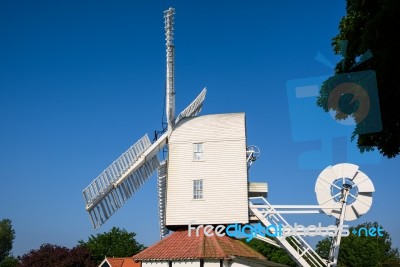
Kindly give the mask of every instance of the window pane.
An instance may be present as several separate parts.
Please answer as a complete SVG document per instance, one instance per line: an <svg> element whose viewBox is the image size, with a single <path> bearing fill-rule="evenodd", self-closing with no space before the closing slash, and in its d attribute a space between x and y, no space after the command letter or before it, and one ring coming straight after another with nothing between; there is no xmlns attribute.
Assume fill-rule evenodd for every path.
<svg viewBox="0 0 400 267"><path fill-rule="evenodd" d="M193 160L198 161L196 160L201 160L202 158L203 150L202 145L204 144L200 143L194 143L193 146Z"/></svg>
<svg viewBox="0 0 400 267"><path fill-rule="evenodd" d="M194 155L194 160L201 160L202 158L202 154L200 153L195 152Z"/></svg>
<svg viewBox="0 0 400 267"><path fill-rule="evenodd" d="M195 143L194 146L194 152L202 152L202 143Z"/></svg>
<svg viewBox="0 0 400 267"><path fill-rule="evenodd" d="M193 199L202 199L203 197L203 180L194 180L193 183Z"/></svg>

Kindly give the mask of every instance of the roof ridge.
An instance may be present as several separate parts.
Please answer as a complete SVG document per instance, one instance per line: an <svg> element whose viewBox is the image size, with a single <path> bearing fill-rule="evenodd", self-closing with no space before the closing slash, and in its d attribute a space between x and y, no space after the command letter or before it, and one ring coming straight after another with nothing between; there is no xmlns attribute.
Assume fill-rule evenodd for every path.
<svg viewBox="0 0 400 267"><path fill-rule="evenodd" d="M204 231L200 231L200 239L199 243L200 247L199 254L199 258L205 258L205 238Z"/></svg>

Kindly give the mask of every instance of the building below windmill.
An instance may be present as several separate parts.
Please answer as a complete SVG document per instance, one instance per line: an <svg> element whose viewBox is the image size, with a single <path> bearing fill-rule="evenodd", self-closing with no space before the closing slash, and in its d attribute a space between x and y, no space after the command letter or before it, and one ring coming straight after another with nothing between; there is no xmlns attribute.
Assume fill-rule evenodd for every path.
<svg viewBox="0 0 400 267"><path fill-rule="evenodd" d="M205 235L203 231L199 231L198 237L193 229L189 236L188 230L178 230L141 252L133 256L134 261L140 262L142 267L152 266L163 267L169 267L176 266L185 267L187 266L196 267L263 267L267 266L274 267L282 267L287 266L269 261L261 254L257 252L247 245L239 240L226 236L219 236L213 233Z"/></svg>
<svg viewBox="0 0 400 267"><path fill-rule="evenodd" d="M140 267L141 265L141 263L139 262L135 262L132 257L117 258L113 257L105 257L105 259L100 263L99 267Z"/></svg>

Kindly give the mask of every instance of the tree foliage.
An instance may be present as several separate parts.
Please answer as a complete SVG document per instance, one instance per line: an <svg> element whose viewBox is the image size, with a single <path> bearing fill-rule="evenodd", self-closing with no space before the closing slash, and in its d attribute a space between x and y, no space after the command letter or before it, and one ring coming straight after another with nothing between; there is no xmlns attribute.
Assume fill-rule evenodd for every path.
<svg viewBox="0 0 400 267"><path fill-rule="evenodd" d="M12 256L9 256L4 259L4 260L0 262L0 267L16 267L18 264L18 260Z"/></svg>
<svg viewBox="0 0 400 267"><path fill-rule="evenodd" d="M397 156L400 152L400 106L397 101L400 97L400 84L397 79L400 59L400 40L397 34L400 30L400 21L398 17L400 10L400 1L396 0L347 0L346 14L339 23L339 34L332 39L332 44L335 54L343 54L343 60L337 64L335 69L336 75L323 82L317 104L326 111L331 110L336 111L336 120L344 119L362 104L360 97L357 102L352 101L352 97L343 100L340 109L349 111L339 112L328 103L333 90L338 87L338 78L342 83L347 77L339 74L345 74L349 77L355 77L352 82L364 86L359 75L369 70L375 71L379 98L380 113L375 110L373 114L369 113L366 121L355 117L356 125L352 138L357 140L357 146L361 152L372 150L376 148L385 156L389 158ZM365 61L360 59L367 59L368 51L372 52L372 57ZM382 122L381 127L373 127L378 123ZM348 41L346 45L342 45L344 40ZM371 125L373 129L368 129Z"/></svg>
<svg viewBox="0 0 400 267"><path fill-rule="evenodd" d="M41 267L46 266L69 267L96 267L97 265L91 256L89 250L83 247L78 246L72 249L70 249L56 245L48 244L42 244L38 250L32 250L26 254L19 258L19 262L18 267Z"/></svg>
<svg viewBox="0 0 400 267"><path fill-rule="evenodd" d="M400 266L400 261L398 249L392 248L392 242L389 233L385 231L382 231L382 236L377 235L375 236L366 236L363 231L359 237L357 234L351 234L353 230L357 230L363 227L367 229L378 228L379 226L377 222L372 223L368 221L367 223L361 224L355 227L350 227L350 235L346 237L342 237L339 253L338 262L338 267L375 267L396 266ZM316 250L322 258L328 258L331 238L326 238L317 243Z"/></svg>
<svg viewBox="0 0 400 267"><path fill-rule="evenodd" d="M280 248L278 248L274 246L263 241L257 239L253 239L249 242L247 243L244 238L242 241L244 242L255 250L263 255L270 261L277 263L285 264L289 266L297 266L295 262L291 259L287 252Z"/></svg>
<svg viewBox="0 0 400 267"><path fill-rule="evenodd" d="M88 248L91 254L95 260L98 264L106 257L127 257L132 256L137 253L144 249L144 246L136 241L135 238L136 234L133 232L128 232L124 229L113 227L109 232L99 234L95 235L97 236L91 235L86 243L82 239L78 242L80 246Z"/></svg>
<svg viewBox="0 0 400 267"><path fill-rule="evenodd" d="M0 267L7 266L13 266L12 264L16 260L12 257L11 252L12 248L14 239L15 239L15 232L12 226L11 220L7 219L4 219L0 221Z"/></svg>
<svg viewBox="0 0 400 267"><path fill-rule="evenodd" d="M324 259L328 259L329 257L330 248L332 240L332 238L325 238L317 243L315 251Z"/></svg>

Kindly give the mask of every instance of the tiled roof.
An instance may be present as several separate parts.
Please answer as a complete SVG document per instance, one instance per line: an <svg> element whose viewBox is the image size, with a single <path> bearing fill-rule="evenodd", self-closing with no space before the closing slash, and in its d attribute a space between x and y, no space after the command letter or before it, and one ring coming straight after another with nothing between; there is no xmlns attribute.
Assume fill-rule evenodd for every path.
<svg viewBox="0 0 400 267"><path fill-rule="evenodd" d="M141 265L140 263L136 262L130 257L120 258L116 258L106 257L104 261L100 264L100 267L102 267L105 261L106 262L111 266L109 267L140 267Z"/></svg>
<svg viewBox="0 0 400 267"><path fill-rule="evenodd" d="M167 260L190 259L226 259L234 257L239 257L259 259L265 260L266 258L239 240L225 236L218 236L214 234L211 236L205 236L202 230L200 231L200 235L196 237L194 229L189 237L187 230L178 230L160 241L132 257L136 260Z"/></svg>

